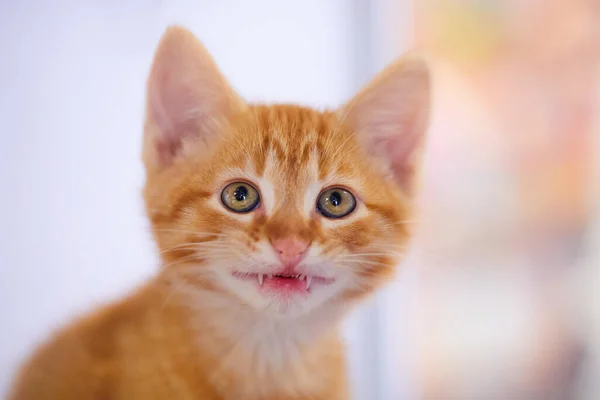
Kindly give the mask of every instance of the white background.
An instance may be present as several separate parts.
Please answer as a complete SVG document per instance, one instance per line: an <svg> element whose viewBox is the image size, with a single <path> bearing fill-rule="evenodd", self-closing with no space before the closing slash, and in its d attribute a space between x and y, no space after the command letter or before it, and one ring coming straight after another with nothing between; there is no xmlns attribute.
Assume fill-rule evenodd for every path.
<svg viewBox="0 0 600 400"><path fill-rule="evenodd" d="M179 22L198 34L235 88L249 100L297 102L314 106L337 106L356 91L391 55L383 49L370 46L377 35L378 2L338 0L268 1L161 1L140 0L20 1L0 4L0 290L0 395L5 391L16 366L38 341L74 315L120 295L153 274L158 266L142 209L140 191L143 177L140 150L145 81L155 45L168 23ZM411 344L402 334L402 298L395 298L394 321L387 325L379 316L390 312L383 307L367 305L349 321L347 330L350 346L355 399L412 398L407 381L409 366L397 364ZM394 368L394 374L384 373L384 368Z"/></svg>

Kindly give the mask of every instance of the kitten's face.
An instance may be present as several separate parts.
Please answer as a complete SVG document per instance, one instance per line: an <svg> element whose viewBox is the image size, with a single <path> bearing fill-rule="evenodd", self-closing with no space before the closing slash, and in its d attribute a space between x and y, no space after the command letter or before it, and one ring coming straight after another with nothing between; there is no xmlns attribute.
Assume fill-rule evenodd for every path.
<svg viewBox="0 0 600 400"><path fill-rule="evenodd" d="M189 286L234 300L245 307L274 316L293 317L307 313L326 304L338 306L372 291L392 275L408 239L406 220L410 218L409 195L418 140L406 133L402 143L394 142L399 126L408 131L415 116L414 106L403 120L387 121L388 115L383 108L391 100L385 88L398 82L390 82L377 97L370 88L339 112L320 112L296 106L248 106L228 87L205 51L188 32L177 29L166 34L159 47L149 82L149 107L144 156L148 172L145 196L155 236L167 268L177 273ZM365 139L363 130L372 130L373 137ZM385 131L386 122L394 126Z"/></svg>
<svg viewBox="0 0 600 400"><path fill-rule="evenodd" d="M292 106L252 107L236 117L211 155L185 161L173 166L164 181L149 182L149 190L160 193L160 198L148 197L159 244L167 263L193 259L189 272L184 273L209 281L213 289L234 296L254 309L289 315L304 313L326 302L354 297L371 290L391 275L407 237L405 221L409 210L406 200L397 186L386 180L360 149L351 132L333 115Z"/></svg>

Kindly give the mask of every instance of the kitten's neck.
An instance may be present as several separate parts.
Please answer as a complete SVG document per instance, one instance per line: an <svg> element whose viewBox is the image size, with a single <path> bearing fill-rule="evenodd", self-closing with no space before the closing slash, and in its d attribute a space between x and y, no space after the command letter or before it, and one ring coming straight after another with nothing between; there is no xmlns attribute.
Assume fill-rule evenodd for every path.
<svg viewBox="0 0 600 400"><path fill-rule="evenodd" d="M303 354L320 345L322 341L337 336L339 323L344 313L345 307L340 304L323 306L303 315L292 318L281 315L275 315L254 310L228 295L199 287L189 287L185 289L180 288L171 301L189 310L188 318L191 329L197 332L198 344L203 352L210 351L224 366L230 358L233 366L239 358L253 358L255 362L264 364L264 368L273 368L278 370L291 366L301 359Z"/></svg>
<svg viewBox="0 0 600 400"><path fill-rule="evenodd" d="M180 290L172 296L170 307L187 310L185 323L190 327L197 352L203 360L202 365L210 365L210 370L205 372L216 391L228 399L251 398L281 398L284 393L297 393L311 399L330 384L333 374L339 373L340 364L326 373L319 370L325 361L343 364L343 354L338 333L338 323L342 315L342 307L322 307L309 314L292 319L277 318L243 307L233 299L219 293L191 287L187 290ZM283 376L287 379L275 379ZM243 390L240 394L234 390Z"/></svg>
<svg viewBox="0 0 600 400"><path fill-rule="evenodd" d="M268 347L272 347L277 342L283 342L303 348L318 340L321 336L336 329L343 312L340 306L335 307L331 305L322 307L305 314L293 318L254 310L244 305L219 293L201 291L180 298L195 311L192 317L192 323L200 330L206 330L218 333L222 338L226 338L237 343L251 347L260 346L264 343ZM257 351L256 347L250 350Z"/></svg>

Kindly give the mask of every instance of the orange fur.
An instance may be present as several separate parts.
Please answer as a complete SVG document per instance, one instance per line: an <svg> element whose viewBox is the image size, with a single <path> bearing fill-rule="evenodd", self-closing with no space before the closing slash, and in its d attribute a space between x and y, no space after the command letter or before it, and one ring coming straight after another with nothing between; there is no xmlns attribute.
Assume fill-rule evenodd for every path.
<svg viewBox="0 0 600 400"><path fill-rule="evenodd" d="M338 336L339 321L349 307L390 279L410 235L406 222L411 214L412 187L427 120L429 82L426 66L416 58L403 58L389 67L341 110L323 112L292 105L247 105L229 86L205 48L184 28L170 28L159 44L148 83L148 106L143 157L148 175L143 195L164 266L155 278L127 298L73 323L55 335L22 367L9 398L13 400L46 399L320 399L349 399L343 347ZM261 294L259 284L235 278L233 273L272 273L277 266L270 243L293 236L311 245L299 271L329 278L334 283L314 287L307 297L274 297ZM316 197L324 188L340 185L355 194L358 204L354 212L340 220L329 220L315 210ZM258 188L262 201L255 210L246 214L231 213L219 202L219 194L226 183L242 180Z"/></svg>

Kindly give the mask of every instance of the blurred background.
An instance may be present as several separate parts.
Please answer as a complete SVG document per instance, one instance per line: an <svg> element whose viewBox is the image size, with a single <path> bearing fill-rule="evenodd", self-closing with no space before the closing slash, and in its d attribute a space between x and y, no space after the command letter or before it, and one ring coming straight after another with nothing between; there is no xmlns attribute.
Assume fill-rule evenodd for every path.
<svg viewBox="0 0 600 400"><path fill-rule="evenodd" d="M250 101L285 101L320 107L337 107L390 61L412 47L421 50L430 58L434 76L434 102L419 215L412 221L416 234L412 251L395 282L353 314L346 326L354 400L430 399L435 400L591 400L600 398L600 7L598 0L311 0L296 1L243 0L70 0L56 1L0 1L0 390L1 397L19 363L46 334L75 315L121 295L156 272L157 261L143 212L140 191L144 179L140 156L145 81L156 42L168 24L181 23L199 35L235 88Z"/></svg>

